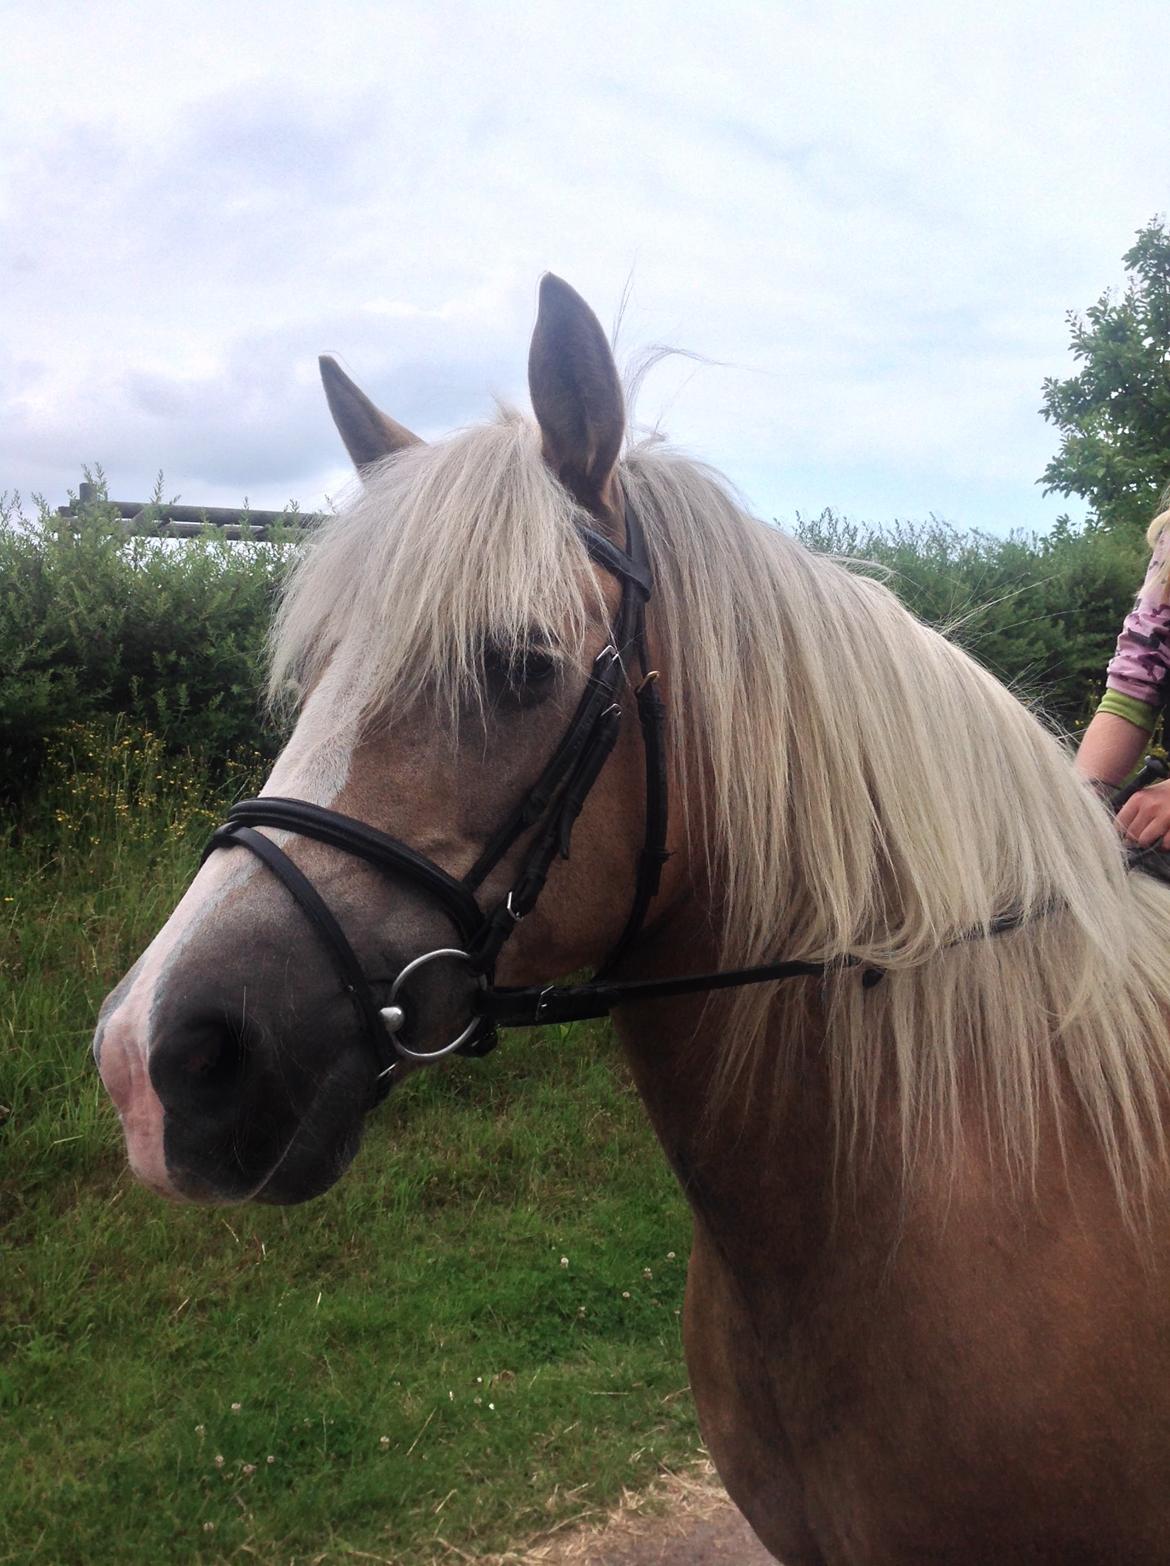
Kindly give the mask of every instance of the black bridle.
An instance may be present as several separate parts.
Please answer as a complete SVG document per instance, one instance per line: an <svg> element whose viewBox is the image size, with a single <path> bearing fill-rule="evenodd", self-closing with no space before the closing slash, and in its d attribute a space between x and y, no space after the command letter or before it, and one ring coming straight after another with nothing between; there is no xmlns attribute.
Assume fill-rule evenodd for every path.
<svg viewBox="0 0 1170 1566"><path fill-rule="evenodd" d="M621 582L621 600L608 643L597 655L569 726L533 786L497 829L468 873L457 880L426 856L382 832L338 812L295 799L265 797L238 802L206 844L203 859L218 848L246 847L272 871L293 897L327 949L373 1048L383 1092L399 1058L426 1063L455 1052L482 1056L495 1046L497 1028L568 1022L607 1015L619 1003L652 1000L801 977L822 977L859 967L867 989L884 978L884 970L852 955L826 961L782 960L753 967L653 980L613 980L609 976L634 944L658 888L667 852L668 791L665 752L665 711L648 658L644 614L654 586L643 531L633 508L626 504L626 549L584 526L579 533L591 559ZM568 858L573 826L616 741L623 716L619 698L624 685L633 688L642 731L645 772L645 825L631 905L624 928L592 981L576 986L499 987L494 984L495 963L511 933L537 903L555 857ZM437 901L464 944L436 949L412 959L390 984L387 1003L380 1003L342 927L307 877L258 827L277 828L325 843L405 880ZM400 1002L407 979L425 965L440 958L462 961L477 981L473 1015L459 1036L438 1050L413 1051L398 1038L407 1016ZM519 838L537 828L507 895L485 914L475 893ZM1013 911L961 934L951 945L1015 930L1031 915Z"/></svg>
<svg viewBox="0 0 1170 1566"><path fill-rule="evenodd" d="M517 1026L603 1015L616 1003L615 986L604 979L633 945L657 890L665 860L668 804L664 730L665 710L647 654L644 608L652 593L652 576L642 528L631 506L626 508L626 549L588 527L579 531L589 557L621 582L621 599L608 644L597 654L572 720L535 783L497 829L468 873L458 880L428 858L393 837L338 812L295 799L265 797L238 802L206 844L203 859L218 848L245 846L284 884L326 947L375 1051L381 1080L386 1080L398 1057L427 1062L454 1052L482 1055L494 1046L498 1025ZM568 858L574 823L616 742L622 721L621 690L633 686L643 739L645 774L645 825L631 905L623 929L591 986L499 989L493 982L496 961L511 933L536 904L556 856ZM437 901L464 943L427 952L409 962L391 983L387 1004L380 1003L342 927L310 881L283 850L257 830L260 826L290 831L337 848L405 880ZM463 961L478 981L475 1014L459 1036L439 1050L411 1051L397 1036L407 1018L398 1000L409 977L425 964L443 957ZM508 893L485 914L475 893L517 840L537 828Z"/></svg>

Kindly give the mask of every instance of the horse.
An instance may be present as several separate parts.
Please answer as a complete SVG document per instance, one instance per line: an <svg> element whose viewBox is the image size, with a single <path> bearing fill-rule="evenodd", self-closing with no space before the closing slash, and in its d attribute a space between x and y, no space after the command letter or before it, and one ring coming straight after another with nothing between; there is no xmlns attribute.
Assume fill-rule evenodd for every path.
<svg viewBox="0 0 1170 1566"><path fill-rule="evenodd" d="M702 1435L728 1491L768 1549L787 1565L1170 1562L1170 1230L1166 1201L1170 894L1127 870L1115 828L1056 736L961 649L914 619L876 575L812 553L776 526L754 519L722 476L657 439L632 440L610 342L584 299L551 274L543 279L528 365L534 421L513 411L429 444L380 411L330 359L321 362L330 411L358 470L353 503L320 527L289 580L272 632L271 695L295 703L296 726L259 799L235 806L170 921L104 1004L93 1048L138 1178L169 1199L297 1203L327 1189L355 1156L366 1114L397 1081L449 1054L489 1048L496 1026L610 1011L639 1095L694 1215L683 1340Z"/></svg>

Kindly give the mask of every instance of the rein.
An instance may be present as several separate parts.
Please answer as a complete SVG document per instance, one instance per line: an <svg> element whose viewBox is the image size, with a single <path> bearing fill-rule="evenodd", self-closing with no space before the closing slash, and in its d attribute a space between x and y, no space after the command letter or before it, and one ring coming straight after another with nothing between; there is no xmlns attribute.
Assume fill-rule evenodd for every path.
<svg viewBox="0 0 1170 1566"><path fill-rule="evenodd" d="M244 847L280 880L318 934L371 1043L378 1066L379 1097L388 1091L399 1058L428 1063L455 1052L480 1056L494 1048L499 1026L522 1027L602 1017L618 1005L806 977L824 978L858 967L866 989L880 982L886 970L851 956L823 961L781 960L746 968L647 980L613 980L607 977L635 941L657 890L667 857L668 790L665 751L665 709L648 663L644 614L654 586L641 523L627 501L625 550L587 527L578 530L591 559L621 581L621 600L608 643L597 655L570 724L533 786L494 833L470 871L459 880L407 844L344 814L300 800L269 796L236 803L204 847L203 860L219 848ZM591 981L575 986L498 987L494 982L495 964L507 940L538 901L555 857L568 858L573 826L618 738L623 712L618 697L624 684L633 689L643 740L645 776L645 824L632 901L622 933ZM464 944L425 952L406 964L391 983L386 1004L379 1001L358 957L337 919L303 872L259 827L275 828L319 841L400 877L438 902ZM475 981L473 1014L457 1037L435 1051L415 1051L398 1038L407 1021L403 990L410 976L435 959L463 962ZM538 827L508 894L485 914L475 892L521 835ZM961 934L950 946L1015 930L1034 914L1009 913ZM631 677L631 658L640 672L636 684Z"/></svg>

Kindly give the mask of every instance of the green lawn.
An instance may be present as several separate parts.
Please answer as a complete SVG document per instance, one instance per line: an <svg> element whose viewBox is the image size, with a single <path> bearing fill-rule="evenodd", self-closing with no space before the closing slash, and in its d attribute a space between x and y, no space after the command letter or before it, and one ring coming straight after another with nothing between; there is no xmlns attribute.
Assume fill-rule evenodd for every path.
<svg viewBox="0 0 1170 1566"><path fill-rule="evenodd" d="M171 1209L134 1185L124 1170L117 1127L89 1061L88 1040L98 1000L165 916L189 868L210 807L195 769L146 775L125 744L121 784L99 739L79 737L35 814L0 849L0 983L0 1246L0 1562L323 1562L374 1559L410 1564L501 1548L649 1480L661 1464L687 1461L698 1445L678 1335L689 1222L604 1027L507 1036L494 1056L411 1078L375 1115L359 1161L336 1189L303 1209Z"/></svg>

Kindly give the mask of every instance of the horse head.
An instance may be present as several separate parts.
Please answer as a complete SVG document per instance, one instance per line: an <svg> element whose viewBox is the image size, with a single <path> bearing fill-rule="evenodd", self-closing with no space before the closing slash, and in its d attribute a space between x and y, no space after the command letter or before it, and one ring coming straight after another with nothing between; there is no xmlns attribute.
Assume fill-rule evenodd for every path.
<svg viewBox="0 0 1170 1566"><path fill-rule="evenodd" d="M650 574L641 537L635 561L618 462L626 424L621 388L609 345L594 315L571 287L546 276L528 364L536 424L505 413L496 423L429 446L375 407L330 358L321 361L329 408L362 480L356 501L312 542L288 590L275 633L274 688L295 691L297 724L259 799L236 809L167 925L104 1004L93 1050L121 1117L130 1160L139 1177L162 1194L199 1200L300 1201L329 1187L356 1153L366 1112L399 1077L456 1046L487 1047L492 1029L476 1008L486 977L513 986L546 981L604 960L629 929L645 826L645 769L630 689L649 673L644 608Z"/></svg>

